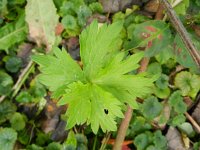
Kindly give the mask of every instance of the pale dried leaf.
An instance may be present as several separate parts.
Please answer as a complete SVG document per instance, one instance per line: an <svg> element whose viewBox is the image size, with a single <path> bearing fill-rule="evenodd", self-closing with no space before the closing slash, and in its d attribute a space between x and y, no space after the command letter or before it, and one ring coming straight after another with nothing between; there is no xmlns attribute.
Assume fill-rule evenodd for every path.
<svg viewBox="0 0 200 150"><path fill-rule="evenodd" d="M47 48L47 50L50 50L55 41L56 38L55 33L55 29L58 22L58 16L56 12L56 9L54 5L53 0L41 0L43 1L37 0L28 0L26 8L26 20L29 26L29 29L30 37L34 39L39 46L42 44L45 44Z"/></svg>

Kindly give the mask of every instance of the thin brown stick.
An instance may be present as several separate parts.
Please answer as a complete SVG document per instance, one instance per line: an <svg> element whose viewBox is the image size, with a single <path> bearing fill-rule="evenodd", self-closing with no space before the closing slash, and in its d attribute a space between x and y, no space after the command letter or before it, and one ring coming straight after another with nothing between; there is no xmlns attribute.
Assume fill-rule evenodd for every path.
<svg viewBox="0 0 200 150"><path fill-rule="evenodd" d="M197 65L199 68L200 66L200 55L192 41L187 31L184 27L182 23L178 17L177 16L175 12L172 8L172 7L168 1L166 0L160 0L165 8L167 12L168 17L169 17L171 22L176 30L180 36L188 51L192 57L194 61Z"/></svg>
<svg viewBox="0 0 200 150"><path fill-rule="evenodd" d="M185 115L186 117L197 130L199 134L200 132L200 127L194 119L186 112Z"/></svg>
<svg viewBox="0 0 200 150"><path fill-rule="evenodd" d="M113 150L121 150L122 145L126 135L126 132L128 128L130 121L132 117L133 109L129 106L128 105L127 111L126 111L124 119L122 121L118 130L117 136L113 147Z"/></svg>
<svg viewBox="0 0 200 150"><path fill-rule="evenodd" d="M117 135L113 148L113 150L121 150L122 145L126 135L126 132L128 128L131 118L132 118L133 110L129 105L127 108L127 111L125 112L125 116L121 123L119 128L118 131ZM149 62L149 58L144 57L141 62L141 65L139 69L138 68L138 73L140 73L144 72L147 68Z"/></svg>

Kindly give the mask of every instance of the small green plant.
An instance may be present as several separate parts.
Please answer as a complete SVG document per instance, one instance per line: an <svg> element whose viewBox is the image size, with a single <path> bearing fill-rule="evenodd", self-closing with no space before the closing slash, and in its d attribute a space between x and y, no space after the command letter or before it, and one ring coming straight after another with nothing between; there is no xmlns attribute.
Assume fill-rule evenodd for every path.
<svg viewBox="0 0 200 150"><path fill-rule="evenodd" d="M52 97L59 99L59 105L63 105L68 104L68 108L66 114L68 116L67 129L71 128L76 124L80 125L85 123L90 124L94 133L97 133L100 126L103 131L114 131L117 129L116 122L116 117L123 118L122 107L127 103L134 109L138 108L137 102L135 101L136 97L141 97L151 92L151 90L153 79L148 78L143 75L139 75L131 74L131 72L139 67L138 63L144 54L140 52L130 56L125 52L119 50L120 36L120 32L122 28L122 22L117 22L107 26L106 24L99 28L96 20L80 34L80 51L83 68L80 67L70 56L65 50L54 49L53 52L55 56L49 55L38 55L31 58L40 65L41 74L39 76L39 81L48 87L53 93Z"/></svg>

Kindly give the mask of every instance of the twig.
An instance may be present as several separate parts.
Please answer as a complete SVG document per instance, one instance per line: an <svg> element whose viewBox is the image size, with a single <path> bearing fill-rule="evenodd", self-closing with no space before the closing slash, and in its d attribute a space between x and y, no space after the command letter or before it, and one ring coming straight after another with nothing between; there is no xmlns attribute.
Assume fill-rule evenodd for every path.
<svg viewBox="0 0 200 150"><path fill-rule="evenodd" d="M11 97L13 98L15 95L16 97L16 95L24 82L29 74L32 70L34 68L34 64L31 60L29 63L24 70L23 70L14 86L13 86L12 90L13 92ZM5 101L6 96L4 95L0 97L0 104L4 99Z"/></svg>
<svg viewBox="0 0 200 150"><path fill-rule="evenodd" d="M0 103L7 97L4 95L0 97Z"/></svg>
<svg viewBox="0 0 200 150"><path fill-rule="evenodd" d="M106 143L107 145L109 138L110 140L111 133L106 133L106 135L102 141L102 142L101 146L99 150L104 150L106 146Z"/></svg>
<svg viewBox="0 0 200 150"><path fill-rule="evenodd" d="M121 123L119 128L118 131L117 135L113 148L113 150L121 150L122 145L126 135L126 132L128 128L130 121L132 117L133 109L129 106L128 105L127 110L125 113L125 116ZM141 73L145 71L147 67L149 62L149 58L144 57L141 62L141 65L139 69L138 68L138 73Z"/></svg>
<svg viewBox="0 0 200 150"><path fill-rule="evenodd" d="M194 119L186 112L185 115L186 117L191 123L198 131L199 134L200 132L200 127Z"/></svg>
<svg viewBox="0 0 200 150"><path fill-rule="evenodd" d="M155 16L156 20L161 20L164 16L164 12L163 14L164 9L161 3L160 3L157 11Z"/></svg>
<svg viewBox="0 0 200 150"><path fill-rule="evenodd" d="M133 110L129 105L125 114L125 116L121 123L119 128L118 131L116 139L114 143L113 150L121 150L122 145L125 138L126 132L127 130L132 116Z"/></svg>
<svg viewBox="0 0 200 150"><path fill-rule="evenodd" d="M12 90L13 90L12 97L12 99L15 95L16 97L16 95L20 89L22 85L28 76L31 71L33 70L34 66L35 63L32 61L29 62L29 63L24 70L23 70L18 79Z"/></svg>
<svg viewBox="0 0 200 150"><path fill-rule="evenodd" d="M160 0L165 8L167 12L168 16L169 17L171 22L176 30L180 36L188 51L199 68L200 66L200 55L197 50L193 43L192 42L191 38L189 36L188 32L187 32L179 18L177 16L175 12L172 8L172 7L168 1L166 0Z"/></svg>

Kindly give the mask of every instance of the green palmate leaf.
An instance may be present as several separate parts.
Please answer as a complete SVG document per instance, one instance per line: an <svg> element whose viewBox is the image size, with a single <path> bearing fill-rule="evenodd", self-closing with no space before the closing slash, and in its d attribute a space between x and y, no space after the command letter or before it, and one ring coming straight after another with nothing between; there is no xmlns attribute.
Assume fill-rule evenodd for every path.
<svg viewBox="0 0 200 150"><path fill-rule="evenodd" d="M84 81L83 77L83 73L81 69L78 65L70 56L70 55L63 50L64 51L61 51L57 48L55 48L54 51L55 57L49 55L47 56L43 55L37 56L32 56L32 59L39 64L41 68L40 69L42 73L43 74L40 74L38 78L40 82L47 86L51 91L55 92L54 95L54 96L58 98L59 97L64 93L63 89L65 89L67 85L73 82L81 80L82 81Z"/></svg>
<svg viewBox="0 0 200 150"><path fill-rule="evenodd" d="M175 86L180 89L183 96L188 96L186 95L193 97L191 98L195 98L196 95L200 89L200 77L194 74L190 74L192 73L185 71L181 71L183 72L178 73L175 78Z"/></svg>
<svg viewBox="0 0 200 150"><path fill-rule="evenodd" d="M124 52L120 52L116 45L120 40L120 31L122 28L122 22L117 22L108 26L104 25L98 29L98 24L95 20L92 24L83 31L80 37L80 47L81 57L83 64L83 71L78 65L69 55L65 50L61 51L55 48L54 52L55 56L51 56L49 55L33 56L33 60L39 64L42 74L39 75L39 79L44 85L48 86L50 90L54 92L53 95L58 98L62 97L59 103L61 105L68 104L67 114L68 120L67 128L71 128L76 124L80 125L86 123L91 125L93 132L97 133L100 126L104 132L108 130L113 131L117 129L116 124L116 117L123 117L122 110L122 104L127 103L134 108L138 108L137 104L134 99L142 96L152 91L151 90L153 79L146 78L144 75L131 75L127 74L139 67L138 62L143 57L143 53L139 53L129 56Z"/></svg>
<svg viewBox="0 0 200 150"><path fill-rule="evenodd" d="M3 150L13 150L15 142L17 139L17 132L11 128L1 128L0 131L0 149Z"/></svg>
<svg viewBox="0 0 200 150"><path fill-rule="evenodd" d="M122 22L118 22L108 26L104 24L98 31L98 23L95 21L85 30L81 33L80 38L80 45L82 62L83 62L84 71L89 80L93 79L98 73L105 65L106 62L111 59L108 55L110 53L119 49L118 47L117 49L117 43L119 42L120 38L119 34L122 28Z"/></svg>
<svg viewBox="0 0 200 150"><path fill-rule="evenodd" d="M153 21L147 21L136 26L134 31L133 32L133 36L130 42L128 47L130 48L141 47L146 47L147 49L145 54L149 57L155 56L157 54L161 51L165 49L169 44L171 40L171 34L169 29L167 25L162 21L155 20Z"/></svg>
<svg viewBox="0 0 200 150"><path fill-rule="evenodd" d="M24 39L25 41L27 31L27 27L26 27L24 19L24 15L23 15L16 21L18 22L13 23L9 23L4 26L1 28L0 29L0 50L4 50L6 51L12 46L17 43L22 42Z"/></svg>
<svg viewBox="0 0 200 150"><path fill-rule="evenodd" d="M28 0L26 8L25 7L26 13L26 20L29 26L29 32L31 37L36 41L38 45L45 44L49 50L50 50L55 42L56 39L55 34L55 28L58 22L58 16L56 13L56 9L52 0L41 0L43 1L37 0Z"/></svg>

